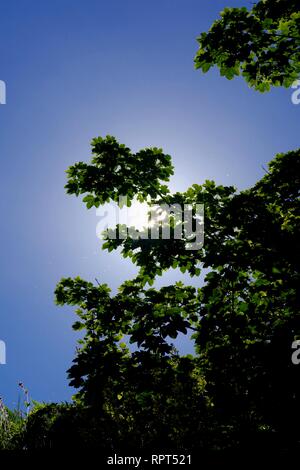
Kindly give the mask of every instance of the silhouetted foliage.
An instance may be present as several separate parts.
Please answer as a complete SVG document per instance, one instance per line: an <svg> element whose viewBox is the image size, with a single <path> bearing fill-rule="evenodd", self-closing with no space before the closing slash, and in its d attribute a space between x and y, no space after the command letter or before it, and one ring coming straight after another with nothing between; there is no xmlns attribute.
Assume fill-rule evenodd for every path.
<svg viewBox="0 0 300 470"><path fill-rule="evenodd" d="M270 163L268 173L252 188L239 192L232 187L216 186L214 182L207 180L203 186L194 185L185 192L172 194L165 186L162 200L161 190L152 193L152 201L173 203L205 203L205 246L197 251L187 251L183 240L160 240L107 239L103 247L110 250L121 246L123 255L131 258L140 269L136 279L124 283L114 297L106 284L94 285L79 278L61 280L56 289L57 304L77 305L79 320L72 325L75 330L86 330L80 342L81 346L69 371L70 383L79 390L75 397L76 403L106 414L123 430L123 435L136 447L150 448L163 442L166 447L191 449L226 448L255 436L289 435L290 442L295 442L299 433L292 424L299 410L299 375L291 360L291 344L299 335L299 219L300 151L279 155ZM180 283L158 289L145 287L165 270L177 267L193 276L199 276L202 266L209 269L203 287L197 289ZM70 177L77 180L77 193L86 193L84 201L90 197L105 202L105 187L90 179L80 171L80 177L74 171ZM170 341L180 334L191 334L196 344L195 355L182 357ZM111 141L118 145L113 137L98 140L99 158L94 158L95 172L102 171L102 152ZM141 176L130 194L132 199L139 194L146 194L148 181ZM150 162L154 179L160 185L156 167ZM109 159L111 164L120 157L112 153ZM132 160L133 172L139 171ZM117 194L119 187L115 187L112 194ZM150 160L154 155L147 150Z"/></svg>

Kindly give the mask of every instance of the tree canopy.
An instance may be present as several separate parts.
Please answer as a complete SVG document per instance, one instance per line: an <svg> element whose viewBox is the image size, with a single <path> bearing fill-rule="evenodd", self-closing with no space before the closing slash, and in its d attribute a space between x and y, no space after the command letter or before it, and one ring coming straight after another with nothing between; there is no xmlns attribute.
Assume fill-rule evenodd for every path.
<svg viewBox="0 0 300 470"><path fill-rule="evenodd" d="M198 250L186 251L183 240L159 240L107 239L102 248L111 250L121 247L123 256L128 257L140 268L136 279L124 283L114 297L106 284L95 285L78 278L61 280L56 289L57 304L77 305L79 320L74 323L74 329L86 331L69 373L70 384L78 388L76 402L119 416L129 415L135 427L140 427L146 413L153 431L158 425L158 415L169 419L171 442L175 444L175 429L179 432L175 417L179 415L187 420L197 417L202 432L210 421L201 422L204 415L230 426L238 421L240 429L270 429L283 432L299 405L299 376L291 360L291 343L300 336L299 297L299 225L300 151L276 155L264 177L251 188L240 192L232 187L218 186L212 181L194 185L185 192L171 194L167 186L150 192L155 202L165 200L170 204L203 202L205 209L205 246ZM84 201L106 201L102 194L110 192L112 201L123 186L125 178L120 169L120 185L108 190L97 176L102 170L102 150L113 141L113 148L126 148L111 137L97 139L101 144L90 165L85 166L92 177L82 171L82 162L68 170L69 180L66 187L69 192L75 179L77 183L75 194L84 194ZM146 286L166 270L178 267L192 276L199 276L203 267L210 268L203 285L196 289L181 283L157 289ZM158 154L150 149L139 152L148 156L150 170L145 176L141 170L137 186L132 184L130 196L146 195L149 181L158 181L158 168L152 162ZM191 334L197 348L193 356L181 356L171 341L180 334ZM183 409L181 405L184 395L195 398L195 405ZM113 150L106 158L112 163L119 158ZM132 173L138 173L139 161L132 160ZM168 157L166 175L171 173L171 161ZM157 435L165 434L162 430Z"/></svg>
<svg viewBox="0 0 300 470"><path fill-rule="evenodd" d="M205 73L215 64L220 70L221 75L229 79L241 75L251 87L261 92L269 91L272 86L281 86L290 87L300 74L300 19L299 2L295 0L259 0L250 11L246 7L238 8L225 8L221 13L221 18L215 21L208 32L203 32L198 39L200 46L195 58L195 67Z"/></svg>

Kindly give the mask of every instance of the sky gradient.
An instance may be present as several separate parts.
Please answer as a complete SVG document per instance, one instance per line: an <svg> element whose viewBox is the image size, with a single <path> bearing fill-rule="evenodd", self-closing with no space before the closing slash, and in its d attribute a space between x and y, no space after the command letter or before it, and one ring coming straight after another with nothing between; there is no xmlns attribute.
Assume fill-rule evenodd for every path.
<svg viewBox="0 0 300 470"><path fill-rule="evenodd" d="M7 348L7 364L0 366L0 394L9 406L14 406L18 398L18 381L24 382L33 398L39 401L61 401L70 399L72 391L68 386L66 370L71 364L78 335L70 329L75 317L70 308L59 308L54 305L55 284L63 277L79 275L85 279L108 283L114 291L122 281L135 275L136 269L116 253L103 252L96 234L97 217L94 209L88 211L78 198L65 195L65 169L76 161L88 161L90 157L90 141L94 136L110 134L136 151L147 146L157 146L173 156L175 174L171 181L171 190L184 190L193 183L201 184L206 179L214 179L217 183L234 185L241 189L251 186L264 174L262 167L278 153L299 148L299 121L300 107L291 103L292 90L277 89L263 95L250 89L241 79L229 81L221 77L216 69L205 75L193 69L193 58L197 49L196 36L207 29L225 6L251 6L251 2L234 0L211 1L203 0L62 0L28 1L2 0L0 36L1 59L0 78L7 84L7 104L0 105L1 211L2 216L1 245L1 298L0 339L5 341ZM176 271L159 280L158 286L183 278ZM189 350L188 345L183 343L182 350Z"/></svg>

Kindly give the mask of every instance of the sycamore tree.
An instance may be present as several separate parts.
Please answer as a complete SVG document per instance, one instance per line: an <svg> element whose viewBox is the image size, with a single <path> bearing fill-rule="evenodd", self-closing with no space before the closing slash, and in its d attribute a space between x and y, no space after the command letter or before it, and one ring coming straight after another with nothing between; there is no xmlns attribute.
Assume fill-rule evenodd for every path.
<svg viewBox="0 0 300 470"><path fill-rule="evenodd" d="M136 257L137 253L144 256L137 258L146 264L136 279L124 283L113 297L107 284L93 284L78 278L61 280L56 289L56 300L58 304L76 305L78 318L72 327L76 330L84 330L85 334L80 343L80 347L69 371L70 384L79 389L75 397L76 404L91 407L100 415L106 414L114 418L135 447L158 444L172 445L178 448L189 442L191 429L200 431L200 424L209 412L210 403L205 388L205 381L194 356L181 356L172 343L179 333L187 334L195 331L199 316L199 292L193 287L178 283L158 290L146 285L153 283L158 269L160 274L166 269L162 261L161 266L151 261L152 240L145 240L140 250L140 241L127 238L124 242L124 256ZM84 194L83 200L88 208L97 207L107 202L118 200L120 194L126 194L128 206L135 197L141 202L150 199L155 203L171 201L171 194L165 184L173 172L171 157L156 148L146 149L134 154L125 146L117 142L114 137L96 138L92 143L93 158L90 164L80 162L69 168L68 175L67 192L76 195ZM182 258L182 268L189 259L185 254L184 240L176 240L178 247L178 258ZM102 247L109 250L116 248L121 241L108 239ZM220 187L215 194L227 194L228 190ZM193 262L192 272L197 276L200 272ZM164 250L161 239L157 241L160 252ZM208 190L214 199L214 184ZM164 246L173 241L164 239Z"/></svg>
<svg viewBox="0 0 300 470"><path fill-rule="evenodd" d="M70 194L81 195L88 208L97 207L109 201L114 201L127 190L129 204L135 197L144 202L150 195L152 204L205 204L205 244L197 250L187 250L184 230L180 240L150 239L106 239L103 248L110 251L118 248L139 267L137 278L125 282L113 297L107 284L94 284L78 278L64 278L56 287L56 300L59 305L76 305L78 318L72 327L85 333L69 373L70 383L77 388L76 402L112 416L131 432L139 446L141 434L147 443L151 436L159 442L168 434L170 446L191 442L191 436L197 435L195 445L214 419L226 425L239 422L240 430L284 430L299 406L299 375L291 360L291 343L300 336L299 293L299 223L300 151L276 155L265 176L252 188L239 192L233 187L217 185L212 181L196 184L182 193L171 193L166 184L173 171L170 157L157 148L143 150L135 154L112 137L94 139L92 143L93 158L89 164L80 162L69 168L67 190ZM202 268L209 268L204 283L197 288L179 283L158 289L150 286L165 270L177 268L195 278L199 276ZM196 345L195 355L182 357L172 343L179 333L192 336ZM170 217L165 223L173 224ZM130 348L124 339L129 339Z"/></svg>

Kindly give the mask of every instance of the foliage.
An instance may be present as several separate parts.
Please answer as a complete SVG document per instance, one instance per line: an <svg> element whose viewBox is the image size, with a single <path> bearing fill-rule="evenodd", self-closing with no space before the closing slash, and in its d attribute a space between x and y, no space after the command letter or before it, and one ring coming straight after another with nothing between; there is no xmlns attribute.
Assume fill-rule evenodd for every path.
<svg viewBox="0 0 300 470"><path fill-rule="evenodd" d="M299 224L300 150L276 156L263 178L250 189L238 193L233 187L216 186L214 182L208 180L201 186L195 184L185 192L172 194L166 187L163 197L158 190L151 193L154 202L205 204L205 247L195 251L186 251L183 240L162 240L106 239L103 249L121 248L123 256L128 256L139 268L139 275L132 281L126 281L114 297L106 284L94 285L79 278L61 280L56 289L56 300L59 305L76 305L79 319L72 328L86 331L69 372L70 384L79 389L75 397L77 405L90 407L108 416L123 429L123 434L138 446L165 441L167 445L175 447L184 442L196 446L210 436L210 446L216 437L209 434L209 428L224 426L226 436L232 436L232 429L240 429L240 434L265 430L287 434L287 427L299 406L299 383L297 371L291 361L291 343L300 335L298 306L299 302ZM210 268L203 287L197 289L180 283L158 289L145 287L165 270L179 268L193 276L199 276L201 267ZM197 350L194 356L181 357L171 341L179 335L192 333ZM92 194L99 201L105 189L94 180L78 180L77 192L85 194L85 201ZM131 198L147 192L149 173L145 179L140 174L138 187L132 187ZM119 189L116 185L110 196L115 199ZM289 426L289 435L298 435L293 426ZM157 167L152 165L153 179L157 178ZM132 172L139 172L132 160ZM190 423L185 429L184 422Z"/></svg>
<svg viewBox="0 0 300 470"><path fill-rule="evenodd" d="M22 434L24 430L24 421L18 412L9 410L3 403L2 399L0 399L0 450L11 450L19 447L19 439Z"/></svg>
<svg viewBox="0 0 300 470"><path fill-rule="evenodd" d="M130 203L135 193L140 201L146 200L149 195L153 197L158 193L165 194L167 190L165 186L161 184L161 181L167 181L173 173L170 156L163 154L162 150L157 148L151 148L142 150L134 154L124 145L117 142L113 136L108 136L104 139L100 137L93 139L92 144L92 152L93 156L90 166L80 161L67 170L68 180L66 187L67 193L78 195L88 193L84 200L88 209L94 206L97 207L102 204L111 200L118 202L119 196L126 195Z"/></svg>
<svg viewBox="0 0 300 470"><path fill-rule="evenodd" d="M33 400L30 399L28 391L22 382L20 382L19 386L21 393L21 399L18 404L18 408L14 410L10 410L3 402L2 398L0 398L0 450L14 450L23 448L23 438L26 431L26 420L29 416L30 412L34 410L39 404Z"/></svg>
<svg viewBox="0 0 300 470"><path fill-rule="evenodd" d="M229 79L241 75L251 87L262 92L270 90L271 86L281 86L290 87L294 81L298 79L300 72L300 21L299 2L295 0L259 0L250 11L246 7L238 8L226 8L221 13L221 18L215 21L207 33L203 32L198 39L200 47L195 58L195 67L206 73L214 64L219 67L221 75Z"/></svg>

